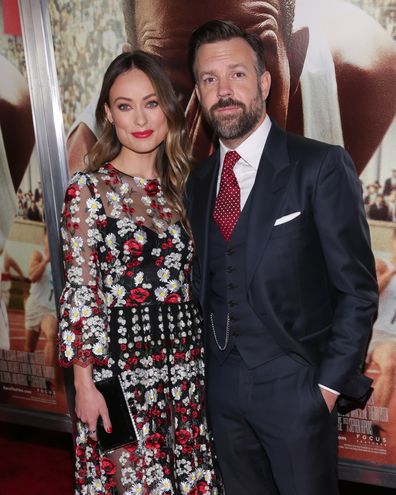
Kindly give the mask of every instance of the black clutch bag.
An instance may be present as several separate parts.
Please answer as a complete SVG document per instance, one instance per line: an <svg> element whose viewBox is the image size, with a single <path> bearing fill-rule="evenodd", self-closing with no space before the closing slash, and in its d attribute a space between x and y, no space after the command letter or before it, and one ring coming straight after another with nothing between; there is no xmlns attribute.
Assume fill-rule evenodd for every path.
<svg viewBox="0 0 396 495"><path fill-rule="evenodd" d="M101 416L98 420L96 431L98 442L102 451L104 452L116 449L120 447L138 442L138 434L133 414L129 405L121 382L118 376L113 377L96 382L95 385L104 398L107 406L112 427L112 432L108 433L104 428Z"/></svg>

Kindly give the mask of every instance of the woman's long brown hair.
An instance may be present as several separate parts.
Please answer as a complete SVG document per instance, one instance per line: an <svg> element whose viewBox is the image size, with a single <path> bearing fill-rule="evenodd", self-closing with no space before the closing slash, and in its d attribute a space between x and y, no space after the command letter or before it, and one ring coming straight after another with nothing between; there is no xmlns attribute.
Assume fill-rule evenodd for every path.
<svg viewBox="0 0 396 495"><path fill-rule="evenodd" d="M111 88L118 76L134 68L141 70L150 80L158 98L159 104L166 117L168 126L168 133L163 143L159 146L155 166L160 179L164 194L182 220L187 225L183 199L186 183L192 163L191 146L187 132L184 114L170 81L160 61L156 56L140 50L121 54L111 63L105 73L95 114L97 122L102 130L102 135L87 155L88 171L96 171L105 163L113 160L121 152L121 144L118 139L113 125L108 121L105 110L105 103L110 107L109 95Z"/></svg>

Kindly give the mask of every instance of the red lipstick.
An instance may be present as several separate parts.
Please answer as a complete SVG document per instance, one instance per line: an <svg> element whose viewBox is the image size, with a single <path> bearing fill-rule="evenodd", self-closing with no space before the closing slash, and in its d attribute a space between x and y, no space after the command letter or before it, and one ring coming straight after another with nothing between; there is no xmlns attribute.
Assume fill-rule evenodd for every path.
<svg viewBox="0 0 396 495"><path fill-rule="evenodd" d="M150 137L153 133L153 130L149 129L148 130L137 132L130 133L136 138L138 138L142 139Z"/></svg>

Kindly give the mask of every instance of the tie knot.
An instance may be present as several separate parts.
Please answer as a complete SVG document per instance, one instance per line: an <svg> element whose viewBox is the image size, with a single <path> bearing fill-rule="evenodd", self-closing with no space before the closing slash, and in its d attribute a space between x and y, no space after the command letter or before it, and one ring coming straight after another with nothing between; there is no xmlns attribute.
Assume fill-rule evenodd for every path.
<svg viewBox="0 0 396 495"><path fill-rule="evenodd" d="M223 168L228 171L233 169L233 168L237 162L240 158L240 155L235 151L229 151L225 154Z"/></svg>

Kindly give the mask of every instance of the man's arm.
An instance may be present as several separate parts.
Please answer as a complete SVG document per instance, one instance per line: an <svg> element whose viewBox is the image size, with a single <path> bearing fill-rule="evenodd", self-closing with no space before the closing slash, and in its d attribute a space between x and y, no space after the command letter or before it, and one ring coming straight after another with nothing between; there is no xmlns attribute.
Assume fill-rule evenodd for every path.
<svg viewBox="0 0 396 495"><path fill-rule="evenodd" d="M43 275L45 269L50 260L48 256L43 255L40 251L33 251L29 264L29 278L32 283L39 281Z"/></svg>
<svg viewBox="0 0 396 495"><path fill-rule="evenodd" d="M327 267L328 275L335 297L333 328L319 368L318 383L341 393L345 393L348 381L355 375L361 372L364 361L364 357L377 309L378 297L374 260L370 246L370 238L361 195L361 185L356 173L354 164L347 153L341 148L332 146L321 164L313 197L313 211Z"/></svg>
<svg viewBox="0 0 396 495"><path fill-rule="evenodd" d="M25 277L22 271L22 270L17 262L5 252L4 260L5 270L6 272L10 272L11 268L12 269L19 275L20 280L25 280Z"/></svg>

